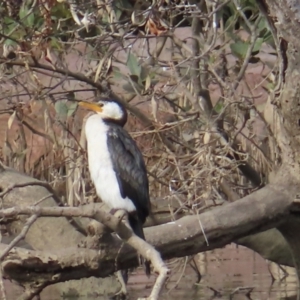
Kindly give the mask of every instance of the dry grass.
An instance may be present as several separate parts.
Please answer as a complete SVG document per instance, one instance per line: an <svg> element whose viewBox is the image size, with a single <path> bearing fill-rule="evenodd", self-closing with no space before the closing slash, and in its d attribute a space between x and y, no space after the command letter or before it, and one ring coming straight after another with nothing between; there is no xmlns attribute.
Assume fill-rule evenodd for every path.
<svg viewBox="0 0 300 300"><path fill-rule="evenodd" d="M61 114L55 106L60 100L73 98L80 99L92 99L95 90L106 80L109 87L124 100L133 99L129 104L143 112L152 120L153 128L144 127L142 118L131 117L130 123L127 127L139 144L144 154L149 173L151 196L155 198L166 198L173 194L182 195L180 205L187 213L199 212L208 207L221 204L228 198L219 185L224 177L233 190L241 197L255 189L241 173L237 166L247 161L259 173L267 177L274 164L274 146L269 147L269 143L273 143L272 136L265 132L263 115L256 113L256 97L254 86L249 86L246 76L251 67L248 63L243 71L239 61L230 54L229 41L222 23L217 31L211 26L217 4L208 9L207 15L199 14L207 23L202 39L211 42L201 46L199 60L201 69L200 73L203 87L210 90L212 105L222 102L217 113L212 111L210 117L197 107L196 87L190 74L195 59L191 56L192 46L187 38L183 44L176 30L170 34L166 44L162 44L163 38L139 38L133 35L131 39L118 39L109 31L103 31L100 36L82 38L79 34L79 29L74 30L75 38L67 43L60 41L60 50L48 46L48 55L36 58L40 64L65 70L69 76L37 67L31 49L26 51L18 48L14 50L21 64L11 61L11 66L2 63L2 68L6 71L0 80L1 101L1 158L5 164L43 180L49 181L69 205L75 206L93 201L98 201L89 177L82 126L84 112L80 111L67 117ZM127 45L131 45L132 53L140 58L142 65L148 68L149 74L155 70L155 75L149 86L144 85L144 90L134 88L133 92L122 86L122 82L132 83L132 77L128 77L128 65L126 61L129 49ZM211 126L217 118L223 119L224 129L229 139L227 145L220 142ZM184 13L175 2L169 12L165 10L159 15L160 19L169 20L176 15ZM115 78L110 66L118 66L123 76L121 80ZM111 28L114 34L125 34L117 23ZM194 7L183 6L185 13L191 14L198 10ZM145 57L147 53L154 58L154 66L147 64ZM113 15L114 11L102 8L97 13ZM259 75L261 81L255 87L265 86L265 78ZM261 59L255 66L268 69ZM110 47L101 47L100 41L110 42ZM238 161L227 156L235 153L239 155ZM71 71L84 77L79 80L72 75ZM186 37L193 35L189 27L186 28ZM250 91L247 95L243 87L245 81ZM260 103L266 100L265 95L260 95ZM95 84L90 83L90 79L95 80ZM264 130L264 138L260 137Z"/></svg>

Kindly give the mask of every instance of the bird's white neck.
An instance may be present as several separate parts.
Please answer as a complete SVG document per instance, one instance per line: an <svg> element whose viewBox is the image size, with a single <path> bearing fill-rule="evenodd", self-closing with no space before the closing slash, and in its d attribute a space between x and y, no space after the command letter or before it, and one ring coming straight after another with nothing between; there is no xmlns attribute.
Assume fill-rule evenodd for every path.
<svg viewBox="0 0 300 300"><path fill-rule="evenodd" d="M94 114L89 117L88 118L85 125L85 130L86 138L88 143L92 143L100 135L106 134L109 128L108 125L106 125L102 118L99 115L95 114Z"/></svg>

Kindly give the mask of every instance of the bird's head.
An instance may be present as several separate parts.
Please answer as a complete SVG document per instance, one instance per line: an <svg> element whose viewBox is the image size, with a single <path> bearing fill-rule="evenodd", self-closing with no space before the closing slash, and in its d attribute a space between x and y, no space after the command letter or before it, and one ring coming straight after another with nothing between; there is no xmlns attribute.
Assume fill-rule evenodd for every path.
<svg viewBox="0 0 300 300"><path fill-rule="evenodd" d="M127 114L126 110L121 104L114 101L108 100L101 100L97 102L87 102L83 101L79 102L79 105L83 107L93 111L97 113L104 121L108 121L119 124L119 125L124 126L127 121Z"/></svg>

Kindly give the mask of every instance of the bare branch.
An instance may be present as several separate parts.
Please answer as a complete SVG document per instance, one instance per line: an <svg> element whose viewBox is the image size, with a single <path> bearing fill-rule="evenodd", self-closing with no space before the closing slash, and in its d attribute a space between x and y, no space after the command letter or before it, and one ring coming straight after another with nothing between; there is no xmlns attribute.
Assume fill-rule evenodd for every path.
<svg viewBox="0 0 300 300"><path fill-rule="evenodd" d="M2 261L12 248L16 246L19 241L25 238L26 234L30 228L33 223L37 220L38 216L38 215L35 214L30 217L29 217L22 230L17 236L8 246L0 255L0 261Z"/></svg>

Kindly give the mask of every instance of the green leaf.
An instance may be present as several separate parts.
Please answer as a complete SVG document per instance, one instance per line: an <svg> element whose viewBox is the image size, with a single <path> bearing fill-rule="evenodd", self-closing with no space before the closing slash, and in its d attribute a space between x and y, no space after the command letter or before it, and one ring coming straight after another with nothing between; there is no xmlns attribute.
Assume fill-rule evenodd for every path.
<svg viewBox="0 0 300 300"><path fill-rule="evenodd" d="M67 19L72 17L68 4L64 1L65 2L56 2L56 4L52 7L51 12L51 18L58 20Z"/></svg>
<svg viewBox="0 0 300 300"><path fill-rule="evenodd" d="M249 42L237 41L237 42L230 44L230 49L231 47L232 54L239 58L244 59L248 50L249 45L250 46ZM262 38L257 38L257 40L256 40L252 51L252 55L254 55L258 54L264 41L264 39Z"/></svg>
<svg viewBox="0 0 300 300"><path fill-rule="evenodd" d="M255 52L259 52L261 49L262 43L263 45L264 39L262 38L257 38L257 39L255 43L254 47L252 51L252 53Z"/></svg>
<svg viewBox="0 0 300 300"><path fill-rule="evenodd" d="M32 12L27 16L26 21L26 25L29 27L33 27L35 23L35 16L33 12Z"/></svg>
<svg viewBox="0 0 300 300"><path fill-rule="evenodd" d="M269 91L273 91L275 88L276 87L274 83L270 82L269 81L266 85L266 87Z"/></svg>
<svg viewBox="0 0 300 300"><path fill-rule="evenodd" d="M132 9L132 5L130 4L128 0L115 0L112 2L114 6L114 10L116 14L117 20L119 21L121 16L123 15L121 14L127 11L130 11Z"/></svg>
<svg viewBox="0 0 300 300"><path fill-rule="evenodd" d="M127 76L126 76L122 73L121 72L119 68L114 66L112 68L112 74L115 80L119 80L123 79L128 80Z"/></svg>
<svg viewBox="0 0 300 300"><path fill-rule="evenodd" d="M235 33L237 32L233 31L231 32L227 32L227 34L230 38L231 39L233 40L231 41L236 43L239 42L243 42L243 41L239 35Z"/></svg>
<svg viewBox="0 0 300 300"><path fill-rule="evenodd" d="M232 54L239 58L245 58L249 44L246 42L238 41L238 42L230 44L230 49L231 47Z"/></svg>
<svg viewBox="0 0 300 300"><path fill-rule="evenodd" d="M140 81L143 82L145 81L149 73L149 72L148 68L141 66Z"/></svg>
<svg viewBox="0 0 300 300"><path fill-rule="evenodd" d="M116 9L115 12L117 21L118 20L119 20L121 16L123 11L119 9Z"/></svg>
<svg viewBox="0 0 300 300"><path fill-rule="evenodd" d="M2 29L5 35L10 34L13 29L18 25L14 20L8 17L4 17L1 26L2 24Z"/></svg>
<svg viewBox="0 0 300 300"><path fill-rule="evenodd" d="M61 44L57 38L53 37L51 37L51 39L50 44L52 49L62 50L60 49L62 49Z"/></svg>
<svg viewBox="0 0 300 300"><path fill-rule="evenodd" d="M68 102L64 100L62 101L57 101L55 104L55 109L57 113L59 116L60 117L64 119L65 118L73 115L77 109L78 105L78 103L73 101L72 102ZM71 93L70 95L67 95L67 97L72 97Z"/></svg>
<svg viewBox="0 0 300 300"><path fill-rule="evenodd" d="M266 22L266 19L264 18L262 18L259 22L257 26L257 30L258 28L259 32L264 31L267 29L268 29Z"/></svg>
<svg viewBox="0 0 300 300"><path fill-rule="evenodd" d="M23 41L25 36L26 36L26 31L24 27L20 27L12 34L14 35L10 36L19 42Z"/></svg>
<svg viewBox="0 0 300 300"><path fill-rule="evenodd" d="M265 43L269 44L273 49L276 49L276 47L273 37L272 33L269 30L263 37Z"/></svg>
<svg viewBox="0 0 300 300"><path fill-rule="evenodd" d="M224 101L220 100L219 100L214 107L214 111L218 113L219 113L223 110L224 106Z"/></svg>
<svg viewBox="0 0 300 300"><path fill-rule="evenodd" d="M78 103L76 102L72 102L68 105L67 110L68 108L67 115L68 116L72 116L75 112L78 106Z"/></svg>
<svg viewBox="0 0 300 300"><path fill-rule="evenodd" d="M68 108L65 101L57 101L55 104L55 109L58 115L62 117L66 117L68 114Z"/></svg>
<svg viewBox="0 0 300 300"><path fill-rule="evenodd" d="M237 19L238 18L234 15L233 15L229 17L226 22L224 28L225 26L225 31L233 32L234 30Z"/></svg>
<svg viewBox="0 0 300 300"><path fill-rule="evenodd" d="M127 65L131 73L131 75L135 75L139 77L140 77L141 73L141 67L138 62L137 58L130 52L129 52L127 60Z"/></svg>
<svg viewBox="0 0 300 300"><path fill-rule="evenodd" d="M4 44L8 46L17 46L18 44L14 41L10 39L6 39Z"/></svg>
<svg viewBox="0 0 300 300"><path fill-rule="evenodd" d="M23 19L25 18L28 12L28 9L26 5L21 5L21 7L19 11L19 17L22 22L24 21Z"/></svg>
<svg viewBox="0 0 300 300"><path fill-rule="evenodd" d="M29 7L24 4L22 4L20 9L19 14L20 21L25 25L29 27L33 27L33 26L35 22L35 17L32 9L31 12Z"/></svg>

